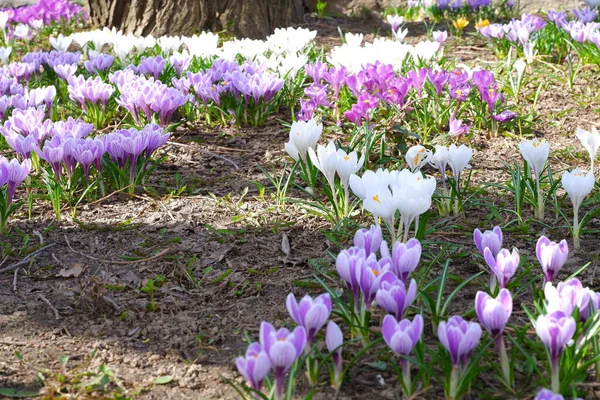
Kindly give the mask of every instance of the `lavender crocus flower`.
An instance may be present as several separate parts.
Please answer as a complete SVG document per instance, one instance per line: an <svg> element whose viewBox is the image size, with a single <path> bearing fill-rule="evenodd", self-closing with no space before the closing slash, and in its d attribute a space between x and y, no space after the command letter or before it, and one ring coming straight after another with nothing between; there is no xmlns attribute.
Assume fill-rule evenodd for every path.
<svg viewBox="0 0 600 400"><path fill-rule="evenodd" d="M411 238L406 243L396 242L393 247L391 257L386 242L383 241L380 248L382 258L390 258L392 261L392 271L397 277L407 283L410 275L416 268L420 260L422 249L420 242L416 238Z"/></svg>
<svg viewBox="0 0 600 400"><path fill-rule="evenodd" d="M157 80L164 69L166 65L166 62L162 56L148 57L142 56L140 64L138 66L138 73L144 75L149 73Z"/></svg>
<svg viewBox="0 0 600 400"><path fill-rule="evenodd" d="M59 180L62 174L62 164L64 160L64 149L59 137L55 137L50 140L46 140L42 150L36 147L35 151L38 155L41 158L50 164L57 180Z"/></svg>
<svg viewBox="0 0 600 400"><path fill-rule="evenodd" d="M560 387L559 374L559 362L560 356L565 347L570 345L576 329L576 323L572 316L570 316L561 311L555 311L545 315L540 315L537 319L535 325L536 332L546 347L551 364L552 374L552 390L558 392Z"/></svg>
<svg viewBox="0 0 600 400"><path fill-rule="evenodd" d="M391 281L385 280L381 282L376 294L376 299L377 305L395 317L399 322L403 317L404 313L413 302L416 297L417 291L416 280L411 279L408 289L404 281L398 279Z"/></svg>
<svg viewBox="0 0 600 400"><path fill-rule="evenodd" d="M13 159L9 162L6 158L2 158L0 163L6 172L5 178L6 178L5 182L7 185L7 205L11 204L17 187L22 183L29 174L31 170L31 162L28 158L20 163L17 159Z"/></svg>
<svg viewBox="0 0 600 400"><path fill-rule="evenodd" d="M281 328L277 330L269 323L262 321L260 328L260 343L269 357L273 369L275 374L276 386L276 399L279 400L283 399L284 377L286 372L291 368L294 363L302 353L307 343L307 336L306 331L302 326L297 327L291 332L285 328Z"/></svg>
<svg viewBox="0 0 600 400"><path fill-rule="evenodd" d="M90 73L95 74L106 71L112 65L114 61L114 57L110 55L106 54L97 54L95 55L90 55L90 59L85 61L84 66Z"/></svg>
<svg viewBox="0 0 600 400"><path fill-rule="evenodd" d="M375 299L377 291L383 281L393 282L397 277L390 271L391 263L387 260L383 259L378 261L372 253L366 260L359 273L357 270L358 277L359 287L363 295L364 306L366 310L370 309L371 305Z"/></svg>
<svg viewBox="0 0 600 400"><path fill-rule="evenodd" d="M462 120L456 119L454 114L451 114L449 121L449 135L459 138L465 136L468 132L470 128L470 125L464 124Z"/></svg>
<svg viewBox="0 0 600 400"><path fill-rule="evenodd" d="M314 63L312 62L305 65L305 71L308 76L313 79L313 82L320 84L323 78L324 73L328 71L327 64L320 61Z"/></svg>
<svg viewBox="0 0 600 400"><path fill-rule="evenodd" d="M264 380L270 371L271 369L271 362L269 357L260 344L255 342L249 345L244 357L239 357L236 361L236 365L239 372L250 384L253 390L260 391L263 385Z"/></svg>
<svg viewBox="0 0 600 400"><path fill-rule="evenodd" d="M510 110L506 110L492 117L497 121L502 123L511 121L519 115L515 112Z"/></svg>
<svg viewBox="0 0 600 400"><path fill-rule="evenodd" d="M317 297L313 300L309 295L304 296L298 304L293 293L287 295L286 303L286 307L293 320L299 325L305 328L307 335L307 351L311 345L315 335L326 323L331 313L332 308L331 299L329 294L323 294Z"/></svg>
<svg viewBox="0 0 600 400"><path fill-rule="evenodd" d="M332 385L333 383L334 388L340 388L342 381L342 353L343 335L339 326L334 321L329 321L326 330L326 344L328 351L332 354L332 358L334 365L334 375Z"/></svg>
<svg viewBox="0 0 600 400"><path fill-rule="evenodd" d="M501 249L495 258L489 248L484 248L484 257L488 265L496 276L499 282L500 288L505 288L509 280L514 275L519 264L520 258L517 249L513 249L512 253L505 249Z"/></svg>
<svg viewBox="0 0 600 400"><path fill-rule="evenodd" d="M502 335L505 326L512 312L512 297L508 289L502 288L495 299L485 292L477 292L475 303L475 310L478 318L483 327L489 332L491 336L495 338Z"/></svg>
<svg viewBox="0 0 600 400"><path fill-rule="evenodd" d="M545 388L540 390L534 399L535 400L565 400L564 397L560 394L555 393L551 390Z"/></svg>
<svg viewBox="0 0 600 400"><path fill-rule="evenodd" d="M590 289L584 288L581 282L577 278L573 278L564 282L559 282L555 288L551 282L547 282L544 287L544 293L546 300L546 310L550 313L559 310L563 312L567 315L572 315L577 307L580 311L583 310L586 314L594 294Z"/></svg>
<svg viewBox="0 0 600 400"><path fill-rule="evenodd" d="M552 242L546 236L541 236L538 240L536 247L536 256L542 267L544 274L544 283L551 282L566 262L568 258L568 245L567 241L563 239L560 243Z"/></svg>
<svg viewBox="0 0 600 400"><path fill-rule="evenodd" d="M357 247L353 247L347 250L342 250L336 258L336 269L338 274L345 282L347 287L352 291L356 309L358 306L358 302L360 290L359 281L360 275L366 261L366 251Z"/></svg>
<svg viewBox="0 0 600 400"><path fill-rule="evenodd" d="M370 255L371 253L375 253L379 250L383 240L382 235L382 230L381 226L377 225L378 226L372 225L370 229L362 228L357 231L354 236L353 242L354 246L365 250L366 255Z"/></svg>
<svg viewBox="0 0 600 400"><path fill-rule="evenodd" d="M77 65L75 64L59 64L54 67L54 70L58 76L64 80L68 80L70 77L74 76L77 70Z"/></svg>
<svg viewBox="0 0 600 400"><path fill-rule="evenodd" d="M422 316L417 314L412 322L406 318L399 321L391 315L386 315L383 320L382 329L383 337L386 343L394 353L409 356L415 346L422 336L424 322ZM403 359L401 362L407 360Z"/></svg>
<svg viewBox="0 0 600 400"><path fill-rule="evenodd" d="M480 325L474 322L468 322L459 316L452 316L447 321L440 321L437 332L440 342L449 353L454 368L460 367L465 368L468 364L471 353L479 343L482 332Z"/></svg>
<svg viewBox="0 0 600 400"><path fill-rule="evenodd" d="M479 229L475 229L473 235L475 244L480 253L484 256L484 249L488 247L495 258L500 251L502 247L503 240L503 236L501 228L496 226L491 230L486 230L483 234Z"/></svg>

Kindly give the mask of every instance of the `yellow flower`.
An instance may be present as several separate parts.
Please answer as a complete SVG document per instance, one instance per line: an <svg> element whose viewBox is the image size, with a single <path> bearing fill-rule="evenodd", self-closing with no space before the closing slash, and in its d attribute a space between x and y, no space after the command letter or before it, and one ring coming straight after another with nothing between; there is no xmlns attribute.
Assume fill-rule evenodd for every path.
<svg viewBox="0 0 600 400"><path fill-rule="evenodd" d="M484 27L489 26L490 24L489 20L485 19L486 20L481 20L481 19L475 24L476 29L480 29Z"/></svg>
<svg viewBox="0 0 600 400"><path fill-rule="evenodd" d="M453 24L456 29L462 31L469 23L469 21L465 18L461 17L453 21Z"/></svg>

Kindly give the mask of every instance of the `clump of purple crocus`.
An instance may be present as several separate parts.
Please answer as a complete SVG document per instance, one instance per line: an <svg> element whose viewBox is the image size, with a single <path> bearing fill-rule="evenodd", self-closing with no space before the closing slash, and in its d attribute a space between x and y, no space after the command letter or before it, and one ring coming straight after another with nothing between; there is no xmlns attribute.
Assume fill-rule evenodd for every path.
<svg viewBox="0 0 600 400"><path fill-rule="evenodd" d="M67 80L68 82L68 91L70 99L79 103L82 108L87 111L89 106L95 106L100 105L103 113L106 109L106 105L109 99L115 90L113 86L103 82L101 78L99 77L85 79L83 75L69 77Z"/></svg>

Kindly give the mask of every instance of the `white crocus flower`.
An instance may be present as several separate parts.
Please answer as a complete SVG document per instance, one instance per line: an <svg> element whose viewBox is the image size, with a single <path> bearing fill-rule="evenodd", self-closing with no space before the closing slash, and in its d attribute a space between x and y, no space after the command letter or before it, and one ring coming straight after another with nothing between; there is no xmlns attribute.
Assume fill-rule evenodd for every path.
<svg viewBox="0 0 600 400"><path fill-rule="evenodd" d="M395 232L394 221L397 208L391 191L388 185L384 182L375 180L366 187L365 198L363 201L363 205L364 209L372 213L377 223L377 218L381 218L385 222L393 237L395 237Z"/></svg>
<svg viewBox="0 0 600 400"><path fill-rule="evenodd" d="M399 172L395 183L392 187L394 199L396 206L400 212L404 223L404 235L403 242L408 241L408 232L413 221L428 210L431 206L432 198L436 185L435 178L429 177L425 177L419 172L414 173L406 169Z"/></svg>
<svg viewBox="0 0 600 400"><path fill-rule="evenodd" d="M350 175L349 184L354 194L362 200L365 200L367 193L367 188L377 182L387 185L394 179L392 173L386 169L380 169L375 172L368 170L360 177L355 174Z"/></svg>
<svg viewBox="0 0 600 400"><path fill-rule="evenodd" d="M536 138L532 140L525 140L521 141L519 148L522 156L532 169L536 180L539 182L539 178L543 170L549 155L549 145L546 141L542 141Z"/></svg>
<svg viewBox="0 0 600 400"><path fill-rule="evenodd" d="M594 163L598 150L600 147L600 135L597 130L593 125L591 131L587 131L579 128L577 128L576 132L576 136L580 141L583 146L587 151L590 157L591 163L591 171L594 172Z"/></svg>
<svg viewBox="0 0 600 400"><path fill-rule="evenodd" d="M8 47L0 47L0 62L5 65L9 63L8 62L10 55L12 51L12 47L10 46L6 46Z"/></svg>
<svg viewBox="0 0 600 400"><path fill-rule="evenodd" d="M472 158L473 150L465 145L458 147L452 143L448 150L448 163L452 170L454 176L456 191L457 191L454 206L454 214L458 215L460 207L461 198L460 197L460 177L462 173L466 168L470 167L469 162Z"/></svg>
<svg viewBox="0 0 600 400"><path fill-rule="evenodd" d="M51 45L55 50L64 52L67 51L72 41L71 37L66 37L59 33L58 37L51 36L49 37L49 41Z"/></svg>
<svg viewBox="0 0 600 400"><path fill-rule="evenodd" d="M522 140L519 146L521 154L532 170L534 174L536 182L537 204L536 213L536 217L543 220L544 216L544 199L541 193L540 176L548 159L549 153L549 145L546 141L542 141L536 138L532 140Z"/></svg>
<svg viewBox="0 0 600 400"><path fill-rule="evenodd" d="M30 32L30 27L24 24L19 24L15 27L14 31L14 35L21 39L27 39Z"/></svg>
<svg viewBox="0 0 600 400"><path fill-rule="evenodd" d="M351 33L346 33L344 36L346 43L349 47L360 47L364 37L362 33L355 34Z"/></svg>
<svg viewBox="0 0 600 400"><path fill-rule="evenodd" d="M428 162L431 155L431 151L427 150L424 146L420 145L416 145L409 148L406 153L405 159L410 169L414 172L419 171L422 166Z"/></svg>
<svg viewBox="0 0 600 400"><path fill-rule="evenodd" d="M1 30L5 30L9 19L9 15L8 12L4 11L3 11L1 12L0 13L0 28Z"/></svg>
<svg viewBox="0 0 600 400"><path fill-rule="evenodd" d="M449 212L450 200L448 193L446 181L446 171L447 165L449 161L449 151L447 147L440 145L435 145L435 151L429 161L430 165L438 169L441 175L442 188L444 199L443 199L446 209L442 212Z"/></svg>
<svg viewBox="0 0 600 400"><path fill-rule="evenodd" d="M335 182L334 182L337 164L337 155L335 143L331 140L326 146L318 145L316 151L311 147L308 148L308 153L314 166L324 174L332 190L332 194L335 200Z"/></svg>
<svg viewBox="0 0 600 400"><path fill-rule="evenodd" d="M574 214L573 231L574 245L577 250L579 247L579 237L580 233L579 224L579 209L583 201L591 192L594 186L595 181L593 173L590 171L586 173L577 168L570 172L565 171L562 175L562 185L572 202Z"/></svg>
<svg viewBox="0 0 600 400"><path fill-rule="evenodd" d="M300 158L306 162L306 155L309 148L314 148L322 133L323 127L322 123L317 124L315 120L312 119L308 121L297 121L292 123L292 125L289 136L289 140L285 145L286 152L297 162Z"/></svg>
<svg viewBox="0 0 600 400"><path fill-rule="evenodd" d="M353 151L348 154L342 149L337 149L337 165L336 169L339 177L340 177L344 191L344 197L345 201L344 206L344 215L347 215L349 210L349 183L350 177L361 169L364 163L365 159L364 155L362 155L359 160L356 151Z"/></svg>

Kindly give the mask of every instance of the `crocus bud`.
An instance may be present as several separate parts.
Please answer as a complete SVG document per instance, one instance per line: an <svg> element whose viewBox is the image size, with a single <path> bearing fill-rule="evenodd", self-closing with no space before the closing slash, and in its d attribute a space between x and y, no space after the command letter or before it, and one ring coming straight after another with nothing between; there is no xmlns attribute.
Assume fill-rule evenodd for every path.
<svg viewBox="0 0 600 400"><path fill-rule="evenodd" d="M486 293L481 291L477 292L475 302L475 310L478 318L483 327L494 337L497 337L502 334L505 326L512 312L512 297L508 289L502 288L495 299Z"/></svg>
<svg viewBox="0 0 600 400"><path fill-rule="evenodd" d="M308 346L310 346L315 335L326 323L331 313L332 307L330 295L326 293L319 296L313 300L309 295L304 296L298 304L293 293L291 293L287 296L286 303L286 307L290 315L295 322L306 329Z"/></svg>
<svg viewBox="0 0 600 400"><path fill-rule="evenodd" d="M488 265L496 276L499 282L500 288L504 288L512 276L514 275L519 264L520 258L517 249L513 249L512 253L506 249L502 249L495 258L493 256L489 248L484 248L484 257Z"/></svg>
<svg viewBox="0 0 600 400"><path fill-rule="evenodd" d="M491 230L486 230L483 234L479 229L475 229L473 233L475 245L483 256L485 248L489 248L495 258L502 248L503 238L502 232L500 227L496 226Z"/></svg>
<svg viewBox="0 0 600 400"><path fill-rule="evenodd" d="M248 348L244 357L239 357L236 361L236 365L239 372L250 384L253 389L257 391L260 391L265 378L271 370L271 363L269 357L262 347L259 343L252 343Z"/></svg>

